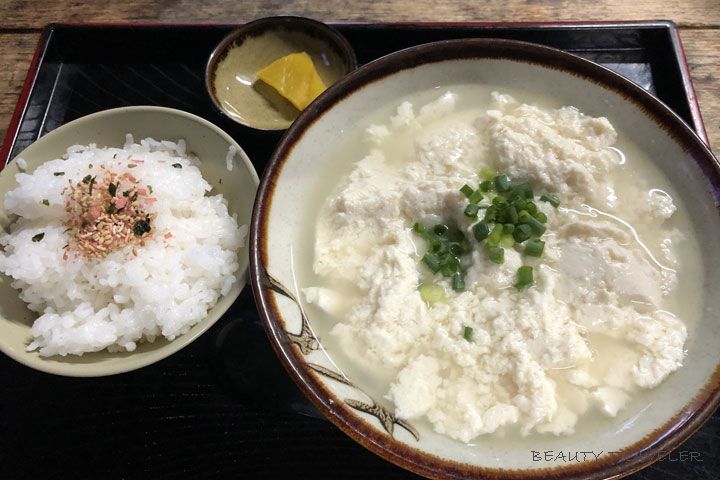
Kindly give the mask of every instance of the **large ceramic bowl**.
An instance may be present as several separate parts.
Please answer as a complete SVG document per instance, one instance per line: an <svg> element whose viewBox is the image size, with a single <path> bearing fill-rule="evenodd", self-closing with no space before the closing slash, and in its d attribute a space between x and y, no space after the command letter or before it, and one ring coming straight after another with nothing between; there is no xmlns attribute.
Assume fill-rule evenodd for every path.
<svg viewBox="0 0 720 480"><path fill-rule="evenodd" d="M552 49L520 42L478 39L427 44L393 54L360 68L324 93L292 126L278 146L259 189L251 229L251 284L268 334L280 360L305 394L332 422L359 443L393 463L426 476L456 478L617 478L642 468L676 448L710 416L720 401L720 370L718 350L720 339L720 297L712 291L720 282L720 257L715 246L720 230L717 205L720 194L718 164L707 147L684 122L654 97L620 76L589 61ZM510 440L479 436L471 446L434 433L426 422L399 420L382 393L374 394L366 379L343 374L338 367L340 352L315 331L324 331L298 291L304 287L302 275L295 275L301 265L314 255L309 239L307 207L328 196L333 183L327 178L360 158L362 153L347 150L349 136L357 135L357 123L379 109L397 105L410 94L436 89L438 96L446 87L462 84L484 84L545 99L551 106L573 105L589 115L608 117L622 137L639 147L669 179L685 205L690 206L690 218L698 238L703 260L704 312L697 325L689 327L685 365L649 394L651 408L626 408L616 416L568 436L536 435Z"/></svg>
<svg viewBox="0 0 720 480"><path fill-rule="evenodd" d="M251 162L236 142L227 134L211 123L197 116L174 109L150 106L138 106L106 110L77 119L45 135L20 153L17 158L24 159L30 172L45 161L62 157L70 145L95 143L99 146L123 147L126 133L132 133L136 141L146 137L175 141L185 138L188 151L196 153L202 162L201 169L203 176L213 187L213 193L222 193L227 200L229 212L237 215L238 224L249 224L255 194L259 180ZM0 348L5 354L30 367L50 373L71 376L103 376L132 370L148 365L164 358L186 346L215 323L237 298L247 281L248 249L247 244L238 252L239 262L238 280L227 295L223 296L204 318L186 333L170 342L160 338L152 343L139 343L136 351L121 353L98 352L81 355L42 357L36 352L24 351L30 339L30 328L37 314L28 310L12 287L8 277L0 274ZM0 199L17 185L15 176L20 170L16 161L11 161L0 173ZM2 204L0 208L0 224L6 231L12 221ZM235 147L234 169L227 171L226 159L230 145Z"/></svg>

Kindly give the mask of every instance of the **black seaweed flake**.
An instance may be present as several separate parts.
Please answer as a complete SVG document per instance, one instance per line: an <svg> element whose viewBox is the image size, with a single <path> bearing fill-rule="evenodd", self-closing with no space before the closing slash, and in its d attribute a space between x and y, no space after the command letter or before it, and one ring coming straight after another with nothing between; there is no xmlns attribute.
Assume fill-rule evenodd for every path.
<svg viewBox="0 0 720 480"><path fill-rule="evenodd" d="M134 223L133 227L133 231L136 236L142 236L146 233L150 232L151 228L148 219L144 220L139 220Z"/></svg>
<svg viewBox="0 0 720 480"><path fill-rule="evenodd" d="M49 200L47 199L43 199L41 203L46 206L49 206Z"/></svg>
<svg viewBox="0 0 720 480"><path fill-rule="evenodd" d="M182 168L182 165L179 163L175 163L171 165L173 166L171 167L178 168Z"/></svg>
<svg viewBox="0 0 720 480"><path fill-rule="evenodd" d="M34 242L38 242L42 240L44 238L45 234L44 232L40 232L32 237L32 241Z"/></svg>
<svg viewBox="0 0 720 480"><path fill-rule="evenodd" d="M89 184L89 195L92 195L93 185L94 185L96 180L96 176L94 176L90 179Z"/></svg>
<svg viewBox="0 0 720 480"><path fill-rule="evenodd" d="M111 196L113 197L116 195L117 189L117 185L113 183L110 183L108 187L108 191Z"/></svg>
<svg viewBox="0 0 720 480"><path fill-rule="evenodd" d="M59 172L54 172L53 175L56 176L61 176L65 175L65 172L61 171L57 171Z"/></svg>

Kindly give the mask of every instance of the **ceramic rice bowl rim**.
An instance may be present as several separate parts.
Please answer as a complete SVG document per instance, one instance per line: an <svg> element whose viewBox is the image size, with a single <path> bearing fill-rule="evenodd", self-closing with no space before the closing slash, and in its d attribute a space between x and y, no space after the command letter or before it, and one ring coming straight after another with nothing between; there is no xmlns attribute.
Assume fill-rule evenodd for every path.
<svg viewBox="0 0 720 480"><path fill-rule="evenodd" d="M708 383L669 421L641 440L620 450L617 455L607 456L579 464L542 469L522 470L483 468L453 461L404 445L391 436L384 435L342 406L343 402L332 394L305 362L297 347L293 348L282 326L285 322L270 292L276 287L271 283L266 270L268 263L268 220L276 182L287 159L304 134L322 115L344 99L368 85L402 71L423 65L451 60L500 59L532 64L561 71L588 80L605 89L618 93L638 108L673 139L698 165L711 183L716 206L720 195L720 166L706 145L684 121L660 101L635 84L616 73L592 62L562 51L530 43L495 39L472 39L443 41L414 47L394 53L368 64L341 80L320 96L294 123L281 140L268 165L257 195L251 226L251 284L264 326L278 357L302 391L325 416L354 440L380 456L404 468L429 477L457 478L474 477L515 479L618 478L639 470L660 458L659 452L670 452L682 443L708 419L720 403L720 365L716 366Z"/></svg>
<svg viewBox="0 0 720 480"><path fill-rule="evenodd" d="M189 331L182 335L150 352L143 359L127 364L111 364L89 370L82 364L46 362L29 362L25 351L18 351L7 347L0 341L0 350L11 358L33 369L47 373L73 377L97 377L129 372L155 363L168 357L188 345L204 333L221 318L240 294L248 281L248 267L245 270L237 273L237 282L226 298L233 297L226 308L210 313L217 307L217 303L202 320L190 327ZM80 125L91 123L100 118L128 113L144 112L159 113L183 117L201 125L212 131L236 149L236 159L241 159L242 167L250 177L252 183L257 186L259 182L258 175L247 155L237 142L228 134L209 121L196 115L178 109L156 106L129 106L105 110L87 115L67 123L48 133L29 146L13 159L21 157L23 152L37 143L52 139ZM118 352L119 355L128 355L132 356L132 352ZM218 316L213 321L207 321L209 316ZM128 132L118 132L120 139ZM94 355L94 351L84 355ZM223 301L223 296L217 302Z"/></svg>

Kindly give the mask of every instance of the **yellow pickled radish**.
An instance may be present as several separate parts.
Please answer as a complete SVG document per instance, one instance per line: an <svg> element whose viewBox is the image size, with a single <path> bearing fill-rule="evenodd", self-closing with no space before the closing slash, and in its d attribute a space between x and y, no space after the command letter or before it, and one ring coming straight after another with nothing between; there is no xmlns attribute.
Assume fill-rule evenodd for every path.
<svg viewBox="0 0 720 480"><path fill-rule="evenodd" d="M326 87L317 72L310 56L304 52L287 55L273 62L261 70L257 72L258 77L267 84L274 88L277 92L293 104L297 109L302 110L308 106L312 101L324 91Z"/></svg>

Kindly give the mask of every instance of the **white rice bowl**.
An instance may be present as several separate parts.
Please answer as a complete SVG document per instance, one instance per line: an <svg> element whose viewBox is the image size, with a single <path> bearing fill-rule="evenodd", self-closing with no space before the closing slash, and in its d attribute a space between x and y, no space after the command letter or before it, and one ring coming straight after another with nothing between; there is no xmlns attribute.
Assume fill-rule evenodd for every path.
<svg viewBox="0 0 720 480"><path fill-rule="evenodd" d="M7 212L21 217L11 226L10 233L0 233L0 271L13 279L12 285L31 310L40 314L31 330L33 340L26 348L45 357L99 351L133 351L140 341L153 341L160 336L172 341L203 319L219 299L230 291L239 269L237 252L244 244L248 226L238 226L236 218L229 215L226 201L222 195L206 195L212 189L197 167L199 160L186 153L183 140L177 143L147 139L136 144L130 135L124 148L98 148L94 145L68 147L67 158L45 162L31 174L16 174L17 188L7 193L4 200ZM63 260L68 237L63 221L66 216L64 191L70 180L74 185L89 174L101 176L101 165L119 174L131 173L142 185L152 185L152 196L158 199L144 209L155 216L152 222L152 237L141 247L125 247L99 259L73 255ZM135 162L136 168L128 168L130 157ZM33 241L40 233L44 234L40 240Z"/></svg>

